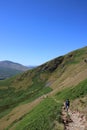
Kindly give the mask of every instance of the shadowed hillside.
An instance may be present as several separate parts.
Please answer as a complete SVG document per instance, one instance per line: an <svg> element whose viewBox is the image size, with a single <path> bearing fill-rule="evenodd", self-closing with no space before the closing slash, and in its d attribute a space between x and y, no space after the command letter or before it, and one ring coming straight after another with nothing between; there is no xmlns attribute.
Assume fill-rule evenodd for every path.
<svg viewBox="0 0 87 130"><path fill-rule="evenodd" d="M4 81L0 81L0 122L2 125L0 126L0 130L4 130L4 128L19 130L27 130L25 129L32 130L37 130L35 129L42 130L57 130L58 127L60 129L58 130L63 130L64 128L63 123L61 117L61 111L62 105L64 101L66 98L70 98L72 103L73 109L78 109L73 106L73 102L77 102L79 106L78 111L80 107L81 109L80 99L79 101L80 97L83 102L84 100L84 111L80 110L83 114L85 111L85 106L87 107L85 100L85 99L87 95L87 89L86 84L87 80L87 47L85 47L71 52L63 56L58 57L45 63L38 67L31 70L29 70L17 76L11 78Z"/></svg>

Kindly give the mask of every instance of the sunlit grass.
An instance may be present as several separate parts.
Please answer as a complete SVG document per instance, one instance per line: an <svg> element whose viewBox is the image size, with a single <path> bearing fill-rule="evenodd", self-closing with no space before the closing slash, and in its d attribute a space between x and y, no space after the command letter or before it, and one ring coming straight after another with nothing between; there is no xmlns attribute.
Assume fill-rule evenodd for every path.
<svg viewBox="0 0 87 130"><path fill-rule="evenodd" d="M62 103L58 102L60 103L56 103L52 98L47 98L43 101L29 113L24 117L23 116L23 120L22 118L20 122L19 120L19 124L17 121L17 125L15 129L16 130L20 130L18 129L22 130L26 130L24 129L29 130L51 130L55 127L55 123L54 121L60 122L61 124L61 111ZM60 130L62 130L61 128ZM62 126L61 127L62 129Z"/></svg>

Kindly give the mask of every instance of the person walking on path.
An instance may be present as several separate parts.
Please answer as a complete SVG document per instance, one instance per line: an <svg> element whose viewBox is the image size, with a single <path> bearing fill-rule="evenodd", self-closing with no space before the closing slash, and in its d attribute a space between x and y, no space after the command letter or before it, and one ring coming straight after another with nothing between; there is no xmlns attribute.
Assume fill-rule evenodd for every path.
<svg viewBox="0 0 87 130"><path fill-rule="evenodd" d="M68 98L65 102L65 107L67 112L68 111L70 104L70 100Z"/></svg>

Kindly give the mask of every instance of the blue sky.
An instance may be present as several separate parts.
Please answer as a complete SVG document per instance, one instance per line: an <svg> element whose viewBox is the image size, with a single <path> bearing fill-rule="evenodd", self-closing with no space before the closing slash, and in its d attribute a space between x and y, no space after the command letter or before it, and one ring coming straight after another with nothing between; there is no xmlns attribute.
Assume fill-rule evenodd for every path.
<svg viewBox="0 0 87 130"><path fill-rule="evenodd" d="M44 63L48 61L61 55L63 55L71 51L76 49L81 48L87 45L87 0L0 0L0 61L4 60L8 60L20 63L24 65L39 65Z"/></svg>

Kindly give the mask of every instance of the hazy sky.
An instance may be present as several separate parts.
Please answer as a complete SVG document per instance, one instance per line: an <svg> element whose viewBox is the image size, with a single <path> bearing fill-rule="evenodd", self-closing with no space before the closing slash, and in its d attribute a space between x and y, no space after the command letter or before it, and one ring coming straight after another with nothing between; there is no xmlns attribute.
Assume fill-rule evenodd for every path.
<svg viewBox="0 0 87 130"><path fill-rule="evenodd" d="M45 62L57 57L61 55L63 55L73 50L83 47L87 45L87 0L0 0L0 61L5 60L9 60L20 63L24 65L39 65L45 63Z"/></svg>

